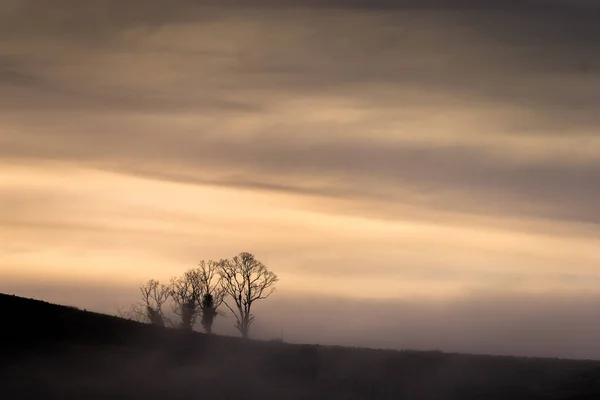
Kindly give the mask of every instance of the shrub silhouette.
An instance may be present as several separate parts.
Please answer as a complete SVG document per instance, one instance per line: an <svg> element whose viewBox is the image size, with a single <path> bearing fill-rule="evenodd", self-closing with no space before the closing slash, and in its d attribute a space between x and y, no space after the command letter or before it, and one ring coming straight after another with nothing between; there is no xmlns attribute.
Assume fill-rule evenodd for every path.
<svg viewBox="0 0 600 400"><path fill-rule="evenodd" d="M205 293L203 297L202 304L202 318L201 322L203 327L208 334L212 334L212 327L214 320L218 313L217 309L214 305L214 299L212 293Z"/></svg>
<svg viewBox="0 0 600 400"><path fill-rule="evenodd" d="M149 306L147 306L147 316L151 324L157 326L164 327L165 325L165 321L161 313L161 312L158 311Z"/></svg>

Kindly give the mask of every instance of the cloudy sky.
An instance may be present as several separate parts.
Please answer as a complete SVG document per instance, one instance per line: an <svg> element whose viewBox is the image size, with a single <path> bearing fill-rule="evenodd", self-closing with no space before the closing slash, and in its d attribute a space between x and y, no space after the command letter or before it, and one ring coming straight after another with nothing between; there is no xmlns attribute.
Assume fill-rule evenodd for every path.
<svg viewBox="0 0 600 400"><path fill-rule="evenodd" d="M256 336L268 338L284 333L286 340L384 347L591 358L600 358L600 121L600 7L596 1L441 1L273 1L220 2L137 0L0 0L0 291L80 306L108 313L136 300L137 285L150 278L166 280L202 260L230 257L242 251L252 252L281 277L277 293L257 307ZM231 318L220 321L221 332L228 332Z"/></svg>

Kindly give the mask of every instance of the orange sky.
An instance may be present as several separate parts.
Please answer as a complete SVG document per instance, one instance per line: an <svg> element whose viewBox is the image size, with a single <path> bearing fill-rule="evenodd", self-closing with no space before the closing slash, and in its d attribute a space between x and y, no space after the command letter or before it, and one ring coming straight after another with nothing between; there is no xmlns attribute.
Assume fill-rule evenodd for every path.
<svg viewBox="0 0 600 400"><path fill-rule="evenodd" d="M262 318L272 327L290 323L282 307L299 307L301 296L308 294L340 307L364 299L386 309L396 302L435 304L464 316L462 305L485 304L490 313L509 313L510 298L521 296L561 310L574 301L583 309L600 294L600 185L600 146L598 105L600 59L592 37L600 37L597 11L576 11L557 28L558 13L523 15L522 10L509 10L509 25L495 10L380 10L376 4L367 9L338 8L333 10L208 8L179 5L163 16L155 2L135 14L109 1L93 15L73 4L66 13L35 12L33 4L7 1L0 17L0 228L0 291L78 304L108 312L134 299L137 285L151 277L165 281L204 259L219 259L249 250L280 276L278 291ZM314 336L327 325L318 314L299 340L336 340ZM341 341L402 346L399 342L339 337ZM561 354L580 356L598 350L589 346L579 353L566 346ZM420 347L435 346L435 337L427 342L405 342ZM496 351L528 353L524 345ZM432 321L440 315L425 307L421 312ZM456 341L448 349L470 349ZM30 16L26 25L10 22ZM549 348L560 342L560 336L548 341Z"/></svg>

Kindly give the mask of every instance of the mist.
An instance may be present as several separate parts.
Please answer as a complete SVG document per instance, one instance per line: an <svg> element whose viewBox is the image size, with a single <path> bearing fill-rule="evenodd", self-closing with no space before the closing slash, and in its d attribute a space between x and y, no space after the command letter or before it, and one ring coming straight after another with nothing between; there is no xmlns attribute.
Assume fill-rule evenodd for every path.
<svg viewBox="0 0 600 400"><path fill-rule="evenodd" d="M403 350L435 350L447 352L580 359L600 359L600 348L597 343L600 328L599 295L560 295L511 293L503 292L473 293L452 300L434 301L425 297L420 299L390 300L349 299L341 297L315 296L309 292L295 295L277 293L269 301L259 302L255 305L257 318L253 328L253 337L260 340L282 340L292 343L350 346ZM117 316L119 308L138 302L136 287L102 287L39 283L35 285L2 283L0 292L13 293ZM232 316L226 312L215 320L215 334L238 336Z"/></svg>

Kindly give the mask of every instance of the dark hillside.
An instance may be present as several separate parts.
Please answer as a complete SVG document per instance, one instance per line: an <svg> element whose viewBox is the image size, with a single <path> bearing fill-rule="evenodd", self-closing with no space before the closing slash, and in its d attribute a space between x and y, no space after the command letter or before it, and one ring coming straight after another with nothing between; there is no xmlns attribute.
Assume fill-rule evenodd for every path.
<svg viewBox="0 0 600 400"><path fill-rule="evenodd" d="M236 338L213 336L158 328L109 316L12 296L0 295L0 307L3 311L2 336L0 343L0 399L202 399L530 399L600 399L600 362L443 354L438 352L390 351L259 342L253 341L244 342Z"/></svg>

